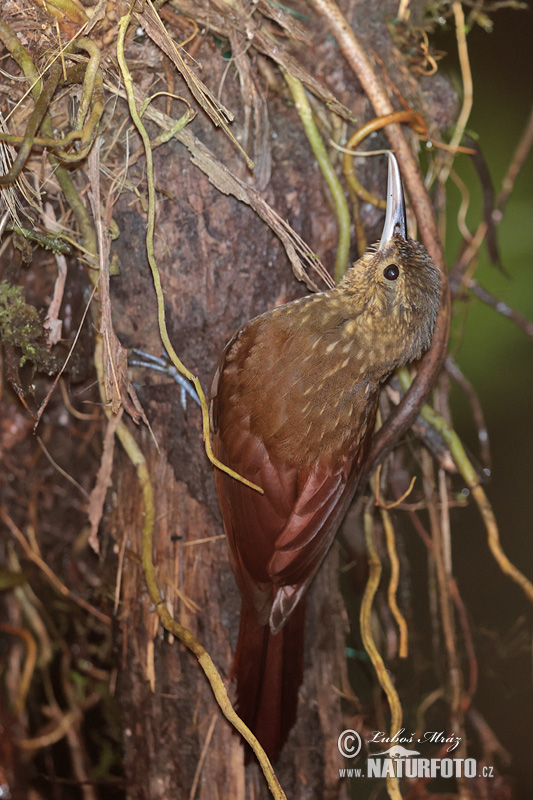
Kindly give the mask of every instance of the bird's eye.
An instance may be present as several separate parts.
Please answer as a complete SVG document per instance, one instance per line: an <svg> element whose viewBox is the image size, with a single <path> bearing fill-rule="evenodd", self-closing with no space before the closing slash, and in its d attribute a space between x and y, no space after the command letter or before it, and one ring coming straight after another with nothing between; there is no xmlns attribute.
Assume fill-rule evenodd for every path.
<svg viewBox="0 0 533 800"><path fill-rule="evenodd" d="M383 274L386 279L392 281L396 280L399 276L399 269L397 265L391 264L384 269Z"/></svg>

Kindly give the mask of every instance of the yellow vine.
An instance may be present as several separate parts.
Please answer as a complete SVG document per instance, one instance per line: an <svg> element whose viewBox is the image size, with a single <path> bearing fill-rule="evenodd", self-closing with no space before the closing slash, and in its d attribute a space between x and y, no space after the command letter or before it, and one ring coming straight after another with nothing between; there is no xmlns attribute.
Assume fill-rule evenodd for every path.
<svg viewBox="0 0 533 800"><path fill-rule="evenodd" d="M166 324L163 292L159 272L155 258L153 244L153 240L155 221L155 192L153 176L153 157L150 139L139 114L135 101L132 77L127 66L124 53L124 37L131 18L131 11L120 19L117 41L117 57L122 74L126 91L128 104L131 116L142 140L145 149L148 192L148 213L146 242L148 259L152 274L156 293L160 336L170 359L178 371L194 384L201 406L204 442L207 455L212 464L237 480L262 494L263 490L255 484L249 481L218 460L213 453L210 438L209 410L200 381L182 362L175 351L169 337Z"/></svg>

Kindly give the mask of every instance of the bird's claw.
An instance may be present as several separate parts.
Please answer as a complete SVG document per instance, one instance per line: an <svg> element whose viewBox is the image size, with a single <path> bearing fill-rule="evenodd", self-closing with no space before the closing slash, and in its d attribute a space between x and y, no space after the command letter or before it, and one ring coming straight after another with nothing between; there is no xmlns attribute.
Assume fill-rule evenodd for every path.
<svg viewBox="0 0 533 800"><path fill-rule="evenodd" d="M187 394L200 406L201 404L198 395L188 379L181 375L176 367L164 356L159 357L137 348L132 348L132 352L139 358L131 358L128 365L147 368L161 372L172 378L180 386L180 404L185 412L187 405Z"/></svg>

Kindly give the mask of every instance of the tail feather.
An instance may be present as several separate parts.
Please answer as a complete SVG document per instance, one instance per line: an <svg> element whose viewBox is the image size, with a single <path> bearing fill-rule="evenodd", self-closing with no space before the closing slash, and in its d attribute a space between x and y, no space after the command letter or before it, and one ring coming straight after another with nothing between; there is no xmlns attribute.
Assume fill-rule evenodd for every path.
<svg viewBox="0 0 533 800"><path fill-rule="evenodd" d="M276 759L296 719L299 688L303 679L304 630L305 602L301 601L290 616L280 632L273 635L268 625L264 626L257 622L255 610L244 603L242 607L238 642L232 672L237 682L237 713L257 737L270 759Z"/></svg>

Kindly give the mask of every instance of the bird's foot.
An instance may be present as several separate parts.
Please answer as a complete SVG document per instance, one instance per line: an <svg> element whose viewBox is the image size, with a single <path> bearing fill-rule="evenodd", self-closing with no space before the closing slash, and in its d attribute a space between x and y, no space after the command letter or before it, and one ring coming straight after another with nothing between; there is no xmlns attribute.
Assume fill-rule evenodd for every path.
<svg viewBox="0 0 533 800"><path fill-rule="evenodd" d="M158 371L168 375L180 386L180 404L185 412L187 405L187 394L199 405L201 405L197 394L191 383L188 379L181 375L175 365L171 363L165 355L158 357L137 348L131 348L135 357L129 360L129 365L132 366L142 367Z"/></svg>

